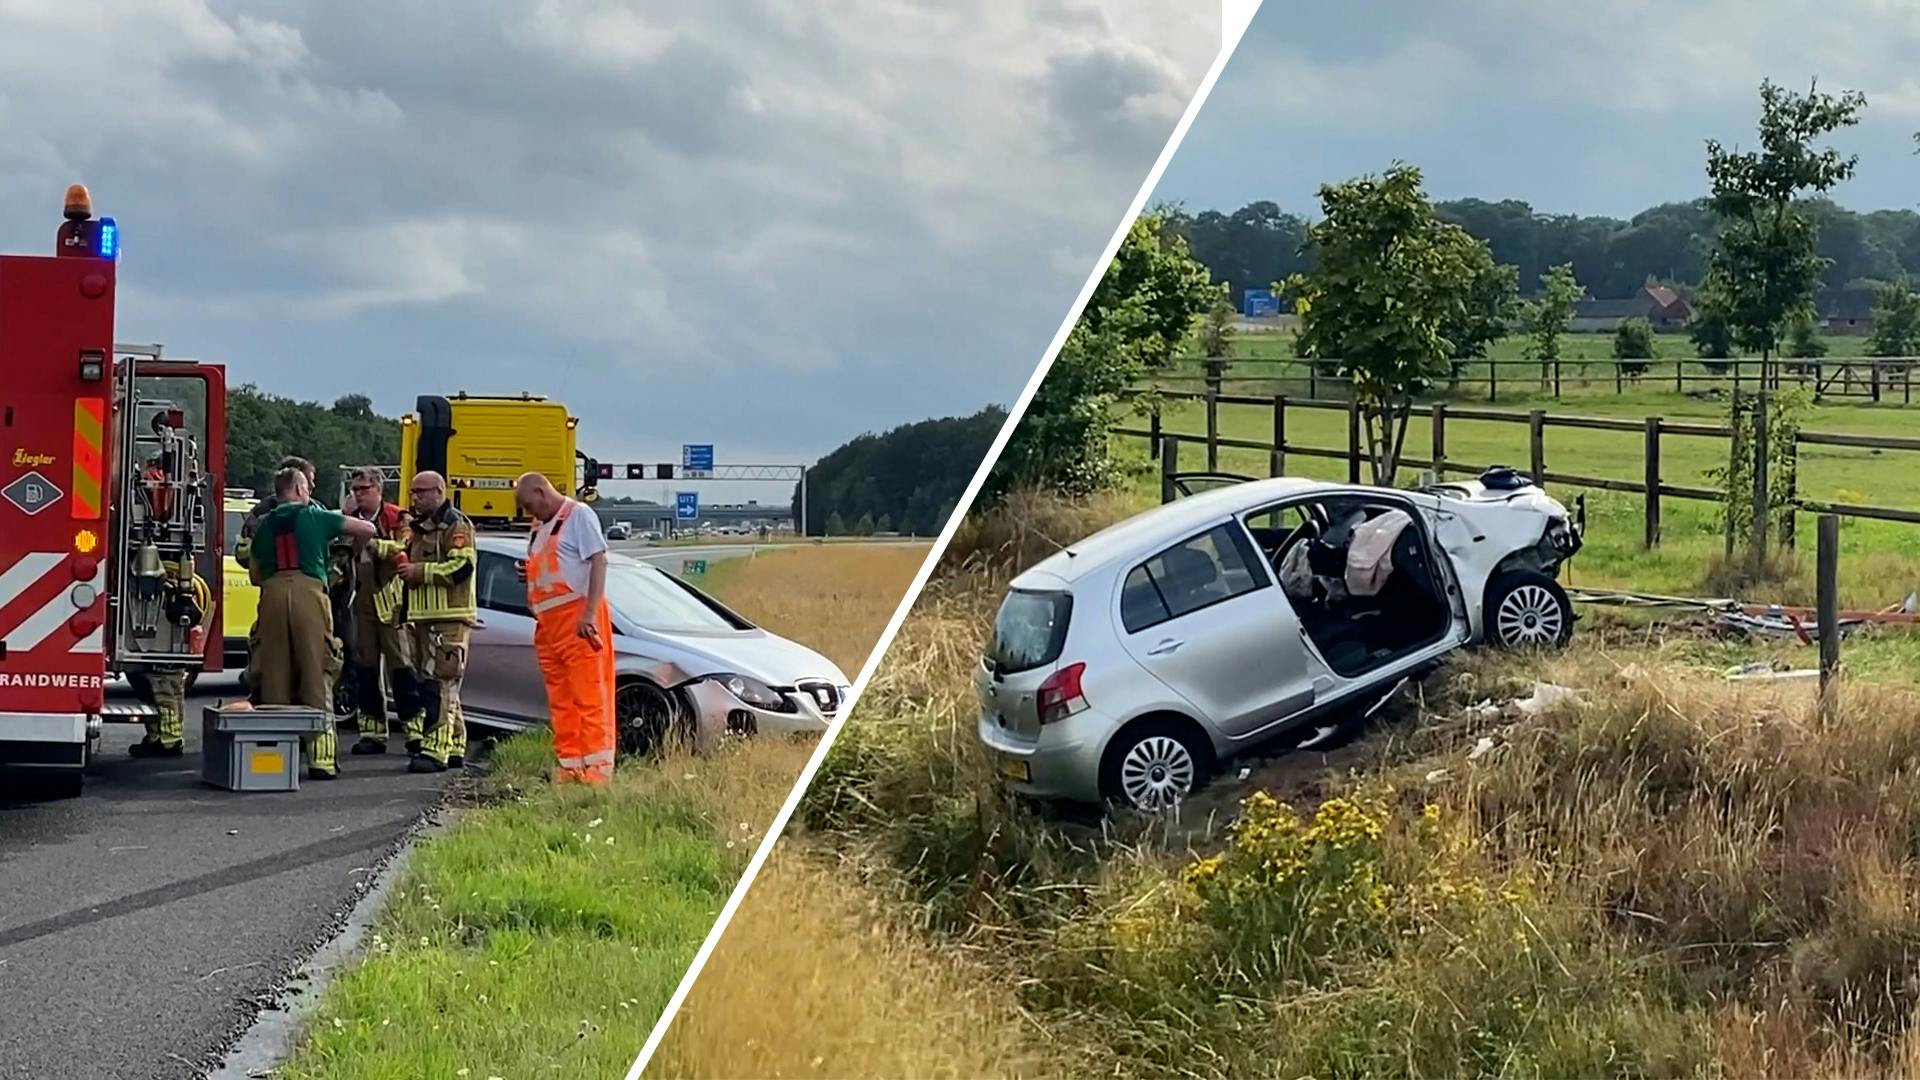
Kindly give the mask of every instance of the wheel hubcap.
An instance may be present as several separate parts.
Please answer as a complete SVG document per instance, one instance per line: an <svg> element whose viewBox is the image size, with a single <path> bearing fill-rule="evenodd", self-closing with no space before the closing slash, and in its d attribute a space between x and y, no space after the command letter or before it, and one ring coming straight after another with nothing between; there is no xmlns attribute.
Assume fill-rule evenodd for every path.
<svg viewBox="0 0 1920 1080"><path fill-rule="evenodd" d="M1197 769L1192 755L1179 740L1166 736L1151 736L1133 747L1121 761L1121 787L1128 801L1139 809L1153 811L1173 806L1191 792Z"/></svg>
<svg viewBox="0 0 1920 1080"><path fill-rule="evenodd" d="M671 698L651 686L627 685L616 693L616 710L619 750L624 755L645 754L665 749L666 738L677 726L678 708Z"/></svg>
<svg viewBox="0 0 1920 1080"><path fill-rule="evenodd" d="M1564 618L1560 605L1548 589L1542 586L1528 584L1515 589L1504 598L1496 614L1496 625L1500 642L1510 646L1548 645L1559 641L1564 627Z"/></svg>

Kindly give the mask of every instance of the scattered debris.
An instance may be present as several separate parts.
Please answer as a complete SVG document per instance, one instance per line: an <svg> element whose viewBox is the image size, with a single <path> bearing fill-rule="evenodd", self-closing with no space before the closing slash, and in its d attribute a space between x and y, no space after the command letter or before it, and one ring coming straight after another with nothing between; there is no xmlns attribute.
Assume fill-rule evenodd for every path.
<svg viewBox="0 0 1920 1080"><path fill-rule="evenodd" d="M1314 735L1298 744L1298 750L1309 750L1327 741L1340 730L1340 725L1330 725L1317 728Z"/></svg>
<svg viewBox="0 0 1920 1080"><path fill-rule="evenodd" d="M1430 771L1424 776L1427 783L1438 783L1448 778L1448 769L1441 768Z"/></svg>
<svg viewBox="0 0 1920 1080"><path fill-rule="evenodd" d="M1467 756L1467 761L1477 761L1496 747L1495 739L1489 736L1482 736Z"/></svg>
<svg viewBox="0 0 1920 1080"><path fill-rule="evenodd" d="M1580 692L1571 688L1542 682L1536 682L1530 695L1526 698L1517 700L1512 703L1514 709L1522 715L1530 718L1535 717L1556 706L1578 700L1580 696Z"/></svg>
<svg viewBox="0 0 1920 1080"><path fill-rule="evenodd" d="M1730 681L1772 681L1817 678L1819 674L1819 669L1791 669L1765 662L1756 662L1734 666L1725 673L1725 678Z"/></svg>
<svg viewBox="0 0 1920 1080"><path fill-rule="evenodd" d="M1631 662L1618 671L1618 676L1622 682L1631 683L1642 681L1648 676L1646 670L1636 662Z"/></svg>

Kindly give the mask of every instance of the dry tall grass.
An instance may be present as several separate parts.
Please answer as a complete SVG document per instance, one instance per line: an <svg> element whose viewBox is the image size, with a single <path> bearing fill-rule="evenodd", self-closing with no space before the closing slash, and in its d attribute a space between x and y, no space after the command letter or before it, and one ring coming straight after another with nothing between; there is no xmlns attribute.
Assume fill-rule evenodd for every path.
<svg viewBox="0 0 1920 1080"><path fill-rule="evenodd" d="M764 550L727 568L720 599L755 622L823 653L851 677L857 675L931 548L926 543L864 544L849 543Z"/></svg>
<svg viewBox="0 0 1920 1080"><path fill-rule="evenodd" d="M1127 508L1033 506L970 525L904 628L801 807L800 826L784 841L829 862L836 893L857 880L866 921L806 920L810 867L756 888L741 911L749 934L725 938L691 1000L744 1004L770 992L752 960L765 954L808 979L806 997L868 1004L897 996L876 964L932 964L939 991L876 1018L756 1029L751 1059L726 1056L742 1030L710 1019L669 1035L677 1075L722 1075L702 1063L734 1060L765 1075L913 1076L916 1063L998 1076L1030 1070L1118 1076L1920 1076L1920 698L1911 683L1849 679L1837 718L1821 720L1806 683L1727 683L1718 667L1763 650L1589 625L1576 648L1556 657L1465 654L1423 689L1423 702L1340 753L1296 754L1215 783L1212 806L1267 787L1280 801L1248 804L1235 828L1044 818L1000 793L976 744L970 673L1008 573ZM1581 689L1581 697L1539 712L1501 706L1527 697L1537 679ZM866 924L918 926L918 937L863 944ZM1024 1044L999 1041L1024 1013L1039 1025ZM948 1034L975 1022L993 1038L957 1045ZM1911 657L1912 645L1885 641L1855 647Z"/></svg>

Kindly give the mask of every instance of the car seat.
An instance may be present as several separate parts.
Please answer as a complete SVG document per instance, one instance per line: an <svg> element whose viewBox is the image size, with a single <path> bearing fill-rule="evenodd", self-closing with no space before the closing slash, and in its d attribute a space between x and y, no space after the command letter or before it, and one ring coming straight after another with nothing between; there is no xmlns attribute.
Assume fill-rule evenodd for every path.
<svg viewBox="0 0 1920 1080"><path fill-rule="evenodd" d="M1160 578L1163 593L1176 614L1194 609L1226 597L1218 567L1211 555L1190 547L1176 547L1164 553L1160 560L1164 574Z"/></svg>

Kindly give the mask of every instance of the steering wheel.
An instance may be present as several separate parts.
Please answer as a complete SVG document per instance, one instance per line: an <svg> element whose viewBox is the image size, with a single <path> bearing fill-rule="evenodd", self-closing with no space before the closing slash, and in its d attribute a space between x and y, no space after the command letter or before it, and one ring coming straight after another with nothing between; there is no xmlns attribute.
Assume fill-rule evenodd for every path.
<svg viewBox="0 0 1920 1080"><path fill-rule="evenodd" d="M1302 543L1309 543L1319 539L1322 534L1322 528L1318 519L1308 516L1302 524L1277 547L1272 556L1272 564L1277 574L1284 564L1287 554L1295 547Z"/></svg>

